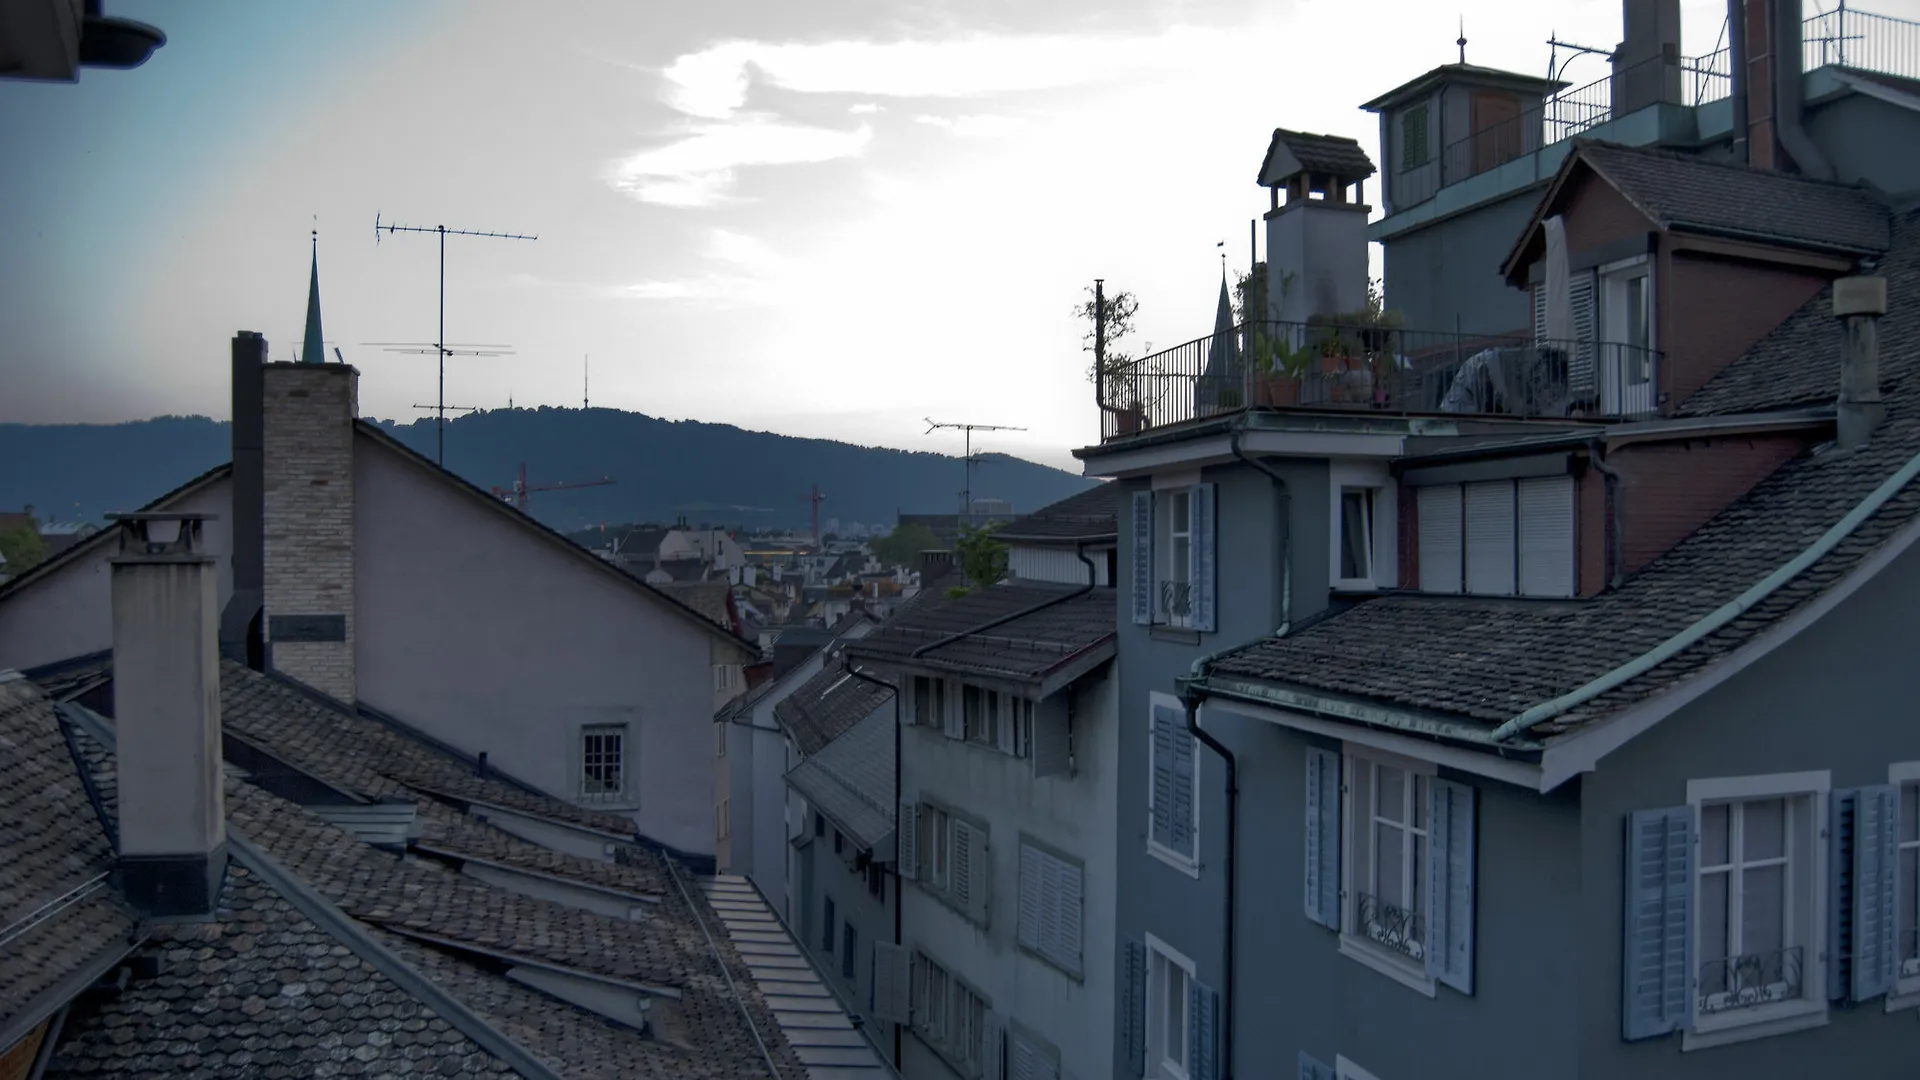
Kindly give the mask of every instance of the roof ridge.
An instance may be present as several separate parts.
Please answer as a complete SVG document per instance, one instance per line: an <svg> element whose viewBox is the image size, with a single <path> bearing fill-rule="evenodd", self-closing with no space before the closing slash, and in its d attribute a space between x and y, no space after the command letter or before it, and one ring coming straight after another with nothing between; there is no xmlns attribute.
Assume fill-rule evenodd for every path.
<svg viewBox="0 0 1920 1080"><path fill-rule="evenodd" d="M1687 153L1662 146L1636 146L1604 139L1591 139L1575 136L1575 152L1588 149L1621 152L1630 155L1711 167L1761 177L1824 187L1863 194L1886 207L1886 201L1872 188L1861 182L1849 183L1837 180L1829 180L1755 166L1748 163L1726 160Z"/></svg>

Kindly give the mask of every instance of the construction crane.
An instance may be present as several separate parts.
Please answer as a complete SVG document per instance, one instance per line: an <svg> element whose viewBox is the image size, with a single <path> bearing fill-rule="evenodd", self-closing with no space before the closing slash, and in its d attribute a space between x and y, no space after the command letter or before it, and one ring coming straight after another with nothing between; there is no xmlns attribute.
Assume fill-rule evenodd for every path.
<svg viewBox="0 0 1920 1080"><path fill-rule="evenodd" d="M618 482L611 478L571 482L560 482L532 485L527 482L527 469L525 463L520 463L517 478L510 488L492 487L490 492L504 501L512 502L519 510L528 510L528 497L532 492L552 491L610 485Z"/></svg>
<svg viewBox="0 0 1920 1080"><path fill-rule="evenodd" d="M810 495L803 497L803 501L811 502L811 521L813 542L816 546L820 545L822 537L821 533L819 512L821 503L827 499L820 491L818 485L813 484Z"/></svg>

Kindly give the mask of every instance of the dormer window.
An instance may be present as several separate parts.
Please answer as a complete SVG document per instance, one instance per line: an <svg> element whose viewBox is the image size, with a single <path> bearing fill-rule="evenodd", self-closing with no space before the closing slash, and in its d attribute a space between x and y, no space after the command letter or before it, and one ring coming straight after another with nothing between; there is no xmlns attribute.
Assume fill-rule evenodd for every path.
<svg viewBox="0 0 1920 1080"><path fill-rule="evenodd" d="M1373 522L1375 489L1347 487L1341 490L1339 551L1341 562L1339 577L1344 580L1362 580L1371 582L1373 578Z"/></svg>
<svg viewBox="0 0 1920 1080"><path fill-rule="evenodd" d="M1369 461L1348 461L1332 463L1329 542L1331 587L1337 590L1370 590L1393 587L1397 583L1396 498L1392 480L1383 464Z"/></svg>
<svg viewBox="0 0 1920 1080"><path fill-rule="evenodd" d="M1422 486L1418 490L1419 584L1422 591L1500 596L1569 597L1575 593L1574 483L1570 475Z"/></svg>

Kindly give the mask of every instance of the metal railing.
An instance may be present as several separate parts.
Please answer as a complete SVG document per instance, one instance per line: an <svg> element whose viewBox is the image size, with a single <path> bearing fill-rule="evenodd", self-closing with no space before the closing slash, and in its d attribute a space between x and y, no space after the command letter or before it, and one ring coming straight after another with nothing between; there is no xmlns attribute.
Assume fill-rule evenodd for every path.
<svg viewBox="0 0 1920 1080"><path fill-rule="evenodd" d="M1115 368L1106 376L1101 440L1133 436L1155 428L1257 408L1305 408L1541 418L1636 416L1657 411L1658 351L1612 342L1550 340L1328 322L1304 323L1259 322L1176 346Z"/></svg>
<svg viewBox="0 0 1920 1080"><path fill-rule="evenodd" d="M1908 78L1920 78L1920 22L1869 12L1849 10L1842 3L1834 10L1805 19L1802 32L1803 61L1808 71L1828 64Z"/></svg>
<svg viewBox="0 0 1920 1080"><path fill-rule="evenodd" d="M1190 623L1192 611L1192 588L1190 582L1169 580L1161 582L1159 613L1164 624L1183 628Z"/></svg>
<svg viewBox="0 0 1920 1080"><path fill-rule="evenodd" d="M1748 1008L1799 998L1802 992L1802 948L1795 946L1775 951L1758 952L1704 962L1699 968L1696 1009L1703 1015Z"/></svg>
<svg viewBox="0 0 1920 1080"><path fill-rule="evenodd" d="M1423 918L1420 913L1393 905L1370 894L1360 893L1357 897L1356 913L1359 935L1383 947L1417 960L1423 959L1425 930Z"/></svg>

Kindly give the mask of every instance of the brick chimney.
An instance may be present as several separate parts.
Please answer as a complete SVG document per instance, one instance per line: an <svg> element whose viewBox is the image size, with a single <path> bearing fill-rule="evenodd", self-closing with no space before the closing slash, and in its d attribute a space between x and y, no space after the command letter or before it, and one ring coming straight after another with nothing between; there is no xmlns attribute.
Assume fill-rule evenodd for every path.
<svg viewBox="0 0 1920 1080"><path fill-rule="evenodd" d="M133 906L151 919L187 919L212 916L227 861L222 772L216 564L203 543L203 514L139 513L120 515L120 548L110 567L119 830L119 867L123 892Z"/></svg>
<svg viewBox="0 0 1920 1080"><path fill-rule="evenodd" d="M1841 365L1841 384L1837 409L1837 443L1840 449L1851 449L1865 444L1886 414L1879 384L1878 361L1878 321L1886 312L1886 278L1875 276L1851 276L1833 282L1832 303L1834 315L1844 326L1844 342Z"/></svg>
<svg viewBox="0 0 1920 1080"><path fill-rule="evenodd" d="M352 704L356 695L354 655L354 424L357 413L357 370L346 363L266 363L261 370L261 439L264 629L273 668L341 701Z"/></svg>
<svg viewBox="0 0 1920 1080"><path fill-rule="evenodd" d="M1681 17L1679 0L1623 0L1624 41L1619 45L1612 59L1611 94L1615 116L1624 116L1655 103L1679 103L1681 99Z"/></svg>
<svg viewBox="0 0 1920 1080"><path fill-rule="evenodd" d="M1733 79L1735 126L1736 157L1744 137L1744 161L1757 168L1797 172L1818 179L1831 179L1832 169L1803 126L1804 82L1801 0L1729 0L1730 58L1736 66Z"/></svg>

